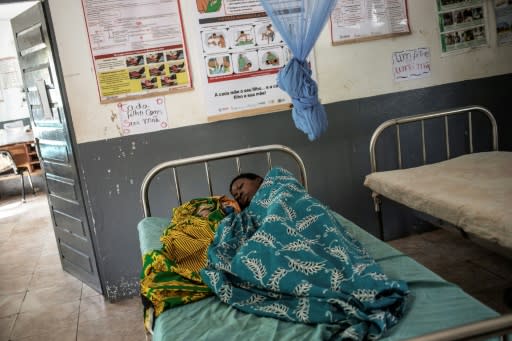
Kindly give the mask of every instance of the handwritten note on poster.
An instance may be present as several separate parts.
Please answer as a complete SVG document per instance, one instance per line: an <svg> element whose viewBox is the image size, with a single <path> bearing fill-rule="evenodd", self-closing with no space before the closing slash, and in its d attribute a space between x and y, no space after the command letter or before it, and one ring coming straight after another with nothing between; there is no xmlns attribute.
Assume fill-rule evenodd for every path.
<svg viewBox="0 0 512 341"><path fill-rule="evenodd" d="M123 136L150 132L168 128L168 119L165 107L164 97L159 97L122 102L118 102L117 105L119 115L118 115Z"/></svg>
<svg viewBox="0 0 512 341"><path fill-rule="evenodd" d="M429 77L431 72L431 65L430 60L431 56L429 48L417 48L417 49L394 52L392 56L392 66L394 78L395 81L402 81Z"/></svg>

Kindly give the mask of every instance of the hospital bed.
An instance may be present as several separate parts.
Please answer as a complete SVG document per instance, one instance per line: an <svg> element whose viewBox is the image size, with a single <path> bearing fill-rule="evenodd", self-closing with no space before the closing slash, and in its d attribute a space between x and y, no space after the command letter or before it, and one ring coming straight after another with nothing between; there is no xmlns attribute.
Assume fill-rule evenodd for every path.
<svg viewBox="0 0 512 341"><path fill-rule="evenodd" d="M459 339L473 339L477 336L503 335L512 330L512 316L501 317L494 311L467 294L459 287L444 280L409 257L369 234L364 230L335 212L331 212L362 244L390 278L403 280L407 282L413 298L403 319L386 334L383 340L402 340L427 335L417 340L454 340L455 335L463 337ZM295 323L244 313L225 304L215 297L209 297L199 301L168 310L158 316L150 333L153 340L292 340L325 340L333 337L332 326L323 324L313 325ZM217 175L211 169L222 169L213 165L220 162L225 166L228 159L234 170L232 174L236 174L242 171L253 171L252 167L244 166L247 158L249 163L259 156L259 163L266 163L269 169L275 165L297 164L289 168L307 189L307 177L305 167L299 155L289 148L281 145L267 145L164 162L156 166L148 172L141 186L141 197L145 218L140 221L138 227L141 254L161 248L160 237L165 228L169 225L169 217L153 217L150 202L161 202L161 198L152 198L151 193L157 193L168 180L176 194L177 203L181 204L184 199L183 189L187 176L198 174L186 167L193 165L204 167L203 178L196 181L206 184L206 190L203 195L225 194L216 192L214 181ZM441 336L431 332L447 329ZM153 180L157 180L155 185L151 186ZM223 187L228 187L224 180ZM178 171L183 166L185 170ZM185 175L182 180L180 175Z"/></svg>
<svg viewBox="0 0 512 341"><path fill-rule="evenodd" d="M498 131L495 119L489 110L478 105L455 109L392 119L383 123L375 130L370 143L371 174L367 175L364 184L371 189L374 202L380 225L380 237L384 238L381 197L385 197L415 210L420 217L437 226L458 231L465 236L506 255L512 255L512 211L509 206L512 201L512 152L498 151ZM391 165L381 158L382 166L378 163L377 149L384 156L395 155L392 149L392 145L396 146L396 165L395 169L383 170ZM441 128L441 134L434 135L434 131ZM396 142L390 141L393 134Z"/></svg>

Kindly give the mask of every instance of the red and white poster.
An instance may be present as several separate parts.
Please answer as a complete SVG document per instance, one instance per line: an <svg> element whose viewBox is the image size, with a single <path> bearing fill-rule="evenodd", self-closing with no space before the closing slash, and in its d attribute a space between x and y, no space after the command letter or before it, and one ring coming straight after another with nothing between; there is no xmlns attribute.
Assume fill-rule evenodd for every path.
<svg viewBox="0 0 512 341"><path fill-rule="evenodd" d="M289 106L290 100L288 95L276 86L276 75L291 57L291 53L265 13L259 0L196 0L197 15L199 27L203 66L203 75L206 82L206 98L207 114L210 119L216 119L242 112L253 112L270 111Z"/></svg>
<svg viewBox="0 0 512 341"><path fill-rule="evenodd" d="M100 1L90 0L82 0L82 2L96 75L99 95L102 103L115 101L132 97L149 96L181 90L190 89L192 85L182 25L181 11L179 0L171 0L163 2L159 0L147 0L143 2L136 0L104 0Z"/></svg>

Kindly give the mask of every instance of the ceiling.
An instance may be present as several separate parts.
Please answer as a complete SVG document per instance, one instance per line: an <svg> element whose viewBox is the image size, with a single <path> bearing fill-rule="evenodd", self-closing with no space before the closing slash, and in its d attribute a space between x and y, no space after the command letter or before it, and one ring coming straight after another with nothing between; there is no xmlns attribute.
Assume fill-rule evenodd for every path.
<svg viewBox="0 0 512 341"><path fill-rule="evenodd" d="M5 20L9 20L30 7L39 1L24 1L22 2L11 3L5 4L0 4L0 21Z"/></svg>

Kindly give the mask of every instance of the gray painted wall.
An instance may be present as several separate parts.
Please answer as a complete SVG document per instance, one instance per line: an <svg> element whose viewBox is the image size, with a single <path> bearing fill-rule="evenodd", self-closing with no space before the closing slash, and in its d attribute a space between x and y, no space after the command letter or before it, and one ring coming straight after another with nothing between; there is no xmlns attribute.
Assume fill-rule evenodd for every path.
<svg viewBox="0 0 512 341"><path fill-rule="evenodd" d="M482 105L490 109L496 116L500 129L500 150L512 150L512 138L509 133L511 120L509 107L510 91L512 87L512 74L463 82L330 104L326 106L329 122L328 131L316 141L310 142L305 135L294 127L290 112L283 112L193 126L82 144L77 145L88 210L97 248L97 257L105 295L111 300L138 294L138 282L141 260L136 224L143 216L139 193L139 189L146 172L158 163L167 160L251 146L278 143L291 147L303 157L308 173L310 193L333 209L372 233L377 234L377 225L369 190L363 186L364 177L370 170L368 150L370 137L374 129L381 123L390 118L474 104ZM391 239L406 235L422 228L422 224L399 206L385 203L385 214L386 238ZM151 196L157 196L158 215L168 216L171 208L175 203L163 195L166 187L159 187L152 192ZM224 175L225 183L216 188L227 186L227 179Z"/></svg>

